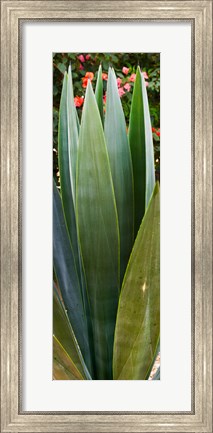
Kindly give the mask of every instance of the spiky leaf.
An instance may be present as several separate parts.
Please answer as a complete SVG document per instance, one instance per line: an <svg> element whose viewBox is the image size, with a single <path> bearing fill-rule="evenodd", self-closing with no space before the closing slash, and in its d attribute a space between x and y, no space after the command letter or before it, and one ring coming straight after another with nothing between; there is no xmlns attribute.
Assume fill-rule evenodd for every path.
<svg viewBox="0 0 213 433"><path fill-rule="evenodd" d="M58 380L83 380L84 378L76 367L72 360L67 353L64 348L61 344L59 340L53 336L53 379Z"/></svg>
<svg viewBox="0 0 213 433"><path fill-rule="evenodd" d="M90 354L89 341L90 338L86 314L86 309L83 301L79 279L76 267L75 258L68 234L65 222L64 217L60 195L54 183L53 194L53 260L54 268L57 279L62 295L65 307L71 324L85 360L88 366L89 371L92 372L92 363Z"/></svg>
<svg viewBox="0 0 213 433"><path fill-rule="evenodd" d="M95 96L89 81L87 88L83 111L79 141L79 147L77 171L77 187L76 203L77 223L87 283L87 287L93 328L97 379L112 379L112 354L114 331L119 289L119 238L117 214L113 187L109 163L102 125Z"/></svg>
<svg viewBox="0 0 213 433"><path fill-rule="evenodd" d="M104 129L109 157L117 207L119 224L121 253L120 260L120 270L121 284L133 244L133 229L134 217L133 213L134 209L133 200L133 179L131 155L127 137L126 126L125 119L117 87L116 77L113 71L109 68L107 88L107 97L105 121L105 125Z"/></svg>
<svg viewBox="0 0 213 433"><path fill-rule="evenodd" d="M103 111L103 86L102 73L102 69L101 64L99 67L97 80L96 85L95 94L98 107L102 122L102 124L104 120Z"/></svg>
<svg viewBox="0 0 213 433"><path fill-rule="evenodd" d="M129 134L129 140L131 151L133 168L134 184L135 223L135 236L136 236L146 209L153 191L155 183L154 154L153 145L151 124L148 101L144 77L141 73L140 68L138 67L135 81L130 115Z"/></svg>
<svg viewBox="0 0 213 433"><path fill-rule="evenodd" d="M64 353L68 354L65 358L69 357L69 362L73 367L72 371L75 371L78 379L85 379L90 380L91 378L86 366L73 330L68 318L65 308L57 292L57 290L54 286L53 307L53 330L54 338L60 343L60 347L55 341L53 348L54 356L54 360L59 361L58 357L60 353L62 358ZM58 356L55 355L57 351ZM61 361L60 364L64 364Z"/></svg>
<svg viewBox="0 0 213 433"><path fill-rule="evenodd" d="M78 131L79 127L78 123L78 119L76 115L76 109L74 103L73 86L72 81L71 68L71 64L68 69L67 86L67 108L68 130L68 146L69 164L70 178L73 201L74 205L75 203L76 187L75 182L76 184L76 166L78 146Z"/></svg>
<svg viewBox="0 0 213 433"><path fill-rule="evenodd" d="M76 157L77 123L75 106L73 111L73 103L71 102L72 96L72 92L70 75L71 71L69 71L69 80L66 71L65 73L63 83L60 105L59 114L58 144L60 180L62 201L66 224L71 242L79 279L81 279L81 275L79 259L79 251L78 247L77 236L74 200L75 194L75 177L73 172L72 174L72 164L71 166L72 152L74 155L74 160ZM68 99L69 101L69 112L68 109ZM73 126L73 130L72 132L71 126Z"/></svg>
<svg viewBox="0 0 213 433"><path fill-rule="evenodd" d="M113 376L115 380L120 380L129 379L134 380L147 378L147 374L153 362L158 344L160 332L160 195L159 186L157 183L140 228L134 245L125 275L121 291L117 316L115 335L113 365Z"/></svg>

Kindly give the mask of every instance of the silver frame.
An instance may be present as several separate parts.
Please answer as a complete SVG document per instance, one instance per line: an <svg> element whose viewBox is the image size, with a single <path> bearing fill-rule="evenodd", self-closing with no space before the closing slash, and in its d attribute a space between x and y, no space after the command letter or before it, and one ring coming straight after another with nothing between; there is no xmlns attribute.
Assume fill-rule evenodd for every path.
<svg viewBox="0 0 213 433"><path fill-rule="evenodd" d="M212 432L212 0L137 0L125 1L42 0L1 0L1 258L1 432L97 432L102 433L131 432ZM21 407L21 375L20 371L21 353L21 184L21 32L21 24L24 20L65 21L90 21L94 20L107 21L111 20L122 21L155 20L177 21L190 20L192 27L192 157L192 257L193 261L192 272L192 406L190 412L44 412L22 412Z"/></svg>

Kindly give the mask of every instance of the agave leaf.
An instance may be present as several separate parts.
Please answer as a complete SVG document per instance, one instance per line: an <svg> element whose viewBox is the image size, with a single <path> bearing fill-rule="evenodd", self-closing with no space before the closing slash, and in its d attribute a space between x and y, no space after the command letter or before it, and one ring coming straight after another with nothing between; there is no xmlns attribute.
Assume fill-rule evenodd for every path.
<svg viewBox="0 0 213 433"><path fill-rule="evenodd" d="M102 125L95 96L89 81L87 88L80 129L76 189L76 211L78 231L86 277L90 309L93 326L97 379L112 379L112 354L114 330L118 299L119 275L119 236L117 214L113 187L109 163Z"/></svg>
<svg viewBox="0 0 213 433"><path fill-rule="evenodd" d="M76 180L76 163L77 159L78 141L78 127L76 113L76 108L74 104L73 86L72 82L71 69L71 64L68 69L67 84L67 108L68 130L68 150L69 160L70 178L73 202L75 206L76 184L75 186Z"/></svg>
<svg viewBox="0 0 213 433"><path fill-rule="evenodd" d="M72 360L59 341L54 335L53 337L53 378L56 380L84 380L84 378L77 368L76 367Z"/></svg>
<svg viewBox="0 0 213 433"><path fill-rule="evenodd" d="M108 151L116 201L118 214L120 237L120 270L121 284L133 244L133 229L134 217L133 213L134 209L133 198L133 179L131 155L127 137L125 119L117 87L116 77L113 71L109 68L107 88L107 99L104 131L105 131L106 142Z"/></svg>
<svg viewBox="0 0 213 433"><path fill-rule="evenodd" d="M76 111L73 112L73 108L71 102L69 102L69 107L71 104L71 112L68 120L68 81L69 83L69 99L72 99L70 93L72 94L70 78L70 69L69 72L69 79L66 72L64 76L62 91L60 104L59 115L58 144L60 180L62 201L66 224L71 242L79 279L81 279L81 275L79 259L79 254L77 238L76 222L74 204L75 188L74 177L72 173L71 158L70 150L76 148L75 140L77 139L77 133ZM71 130L71 125L76 124L74 128L73 137ZM73 150L74 156L76 152ZM73 145L71 147L71 141Z"/></svg>
<svg viewBox="0 0 213 433"><path fill-rule="evenodd" d="M66 311L62 301L61 300L54 284L53 301L53 332L55 339L57 339L60 344L69 357L82 379L90 380L91 377L86 366L81 352L73 330L71 325Z"/></svg>
<svg viewBox="0 0 213 433"><path fill-rule="evenodd" d="M159 185L157 183L137 236L130 258L125 275L121 291L117 316L115 335L113 361L113 378L116 380L123 380L128 379L135 380L139 379L143 380L147 378L147 373L152 365L159 339L160 331L160 196Z"/></svg>
<svg viewBox="0 0 213 433"><path fill-rule="evenodd" d="M99 109L100 117L101 115L102 124L104 123L103 110L103 88L102 71L102 66L100 65L99 67L97 80L96 85L95 93L97 104Z"/></svg>
<svg viewBox="0 0 213 433"><path fill-rule="evenodd" d="M144 77L141 73L140 68L138 67L135 81L130 115L129 134L129 140L131 151L133 168L134 184L135 223L135 236L136 236L146 209L153 191L155 183L154 154L153 145L151 124L147 94Z"/></svg>
<svg viewBox="0 0 213 433"><path fill-rule="evenodd" d="M53 359L53 380L76 380L76 378L68 371L55 359Z"/></svg>
<svg viewBox="0 0 213 433"><path fill-rule="evenodd" d="M54 268L60 290L62 294L63 300L69 319L87 365L90 372L92 372L92 363L90 355L89 340L89 332L86 315L86 309L83 301L79 279L76 267L75 258L68 234L65 222L64 217L60 195L54 183L53 196L53 258Z"/></svg>

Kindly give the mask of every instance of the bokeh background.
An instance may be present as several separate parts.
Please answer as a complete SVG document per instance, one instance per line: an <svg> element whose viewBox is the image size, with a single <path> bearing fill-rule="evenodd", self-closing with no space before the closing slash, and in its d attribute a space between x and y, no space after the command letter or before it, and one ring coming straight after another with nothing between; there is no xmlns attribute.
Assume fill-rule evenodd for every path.
<svg viewBox="0 0 213 433"><path fill-rule="evenodd" d="M102 64L104 91L104 105L106 102L106 91L109 65L114 68L117 78L118 89L125 116L127 128L128 129L131 103L136 70L139 64L144 76L147 88L152 127L155 159L155 163L156 179L160 180L160 53L54 53L53 56L53 174L57 185L59 185L58 156L58 123L60 99L64 74L71 62L75 103L80 120L81 117L88 78L90 78L95 91L98 70L100 63Z"/></svg>

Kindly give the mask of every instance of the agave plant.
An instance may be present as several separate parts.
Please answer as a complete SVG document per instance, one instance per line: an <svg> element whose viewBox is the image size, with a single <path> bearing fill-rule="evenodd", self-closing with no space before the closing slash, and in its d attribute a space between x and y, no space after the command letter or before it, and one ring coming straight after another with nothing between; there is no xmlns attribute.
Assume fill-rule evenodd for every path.
<svg viewBox="0 0 213 433"><path fill-rule="evenodd" d="M159 349L160 327L160 197L159 184L155 182L153 143L148 102L145 81L138 66L133 94L128 135L114 71L110 68L108 74L106 111L104 116L103 107L103 92L102 71L100 65L94 94L90 81L88 82L82 116L80 124L74 103L71 67L64 76L59 115L59 150L60 193L54 183L53 196L53 259L54 263L53 330L53 375L54 379L103 380L148 379L154 361Z"/></svg>

